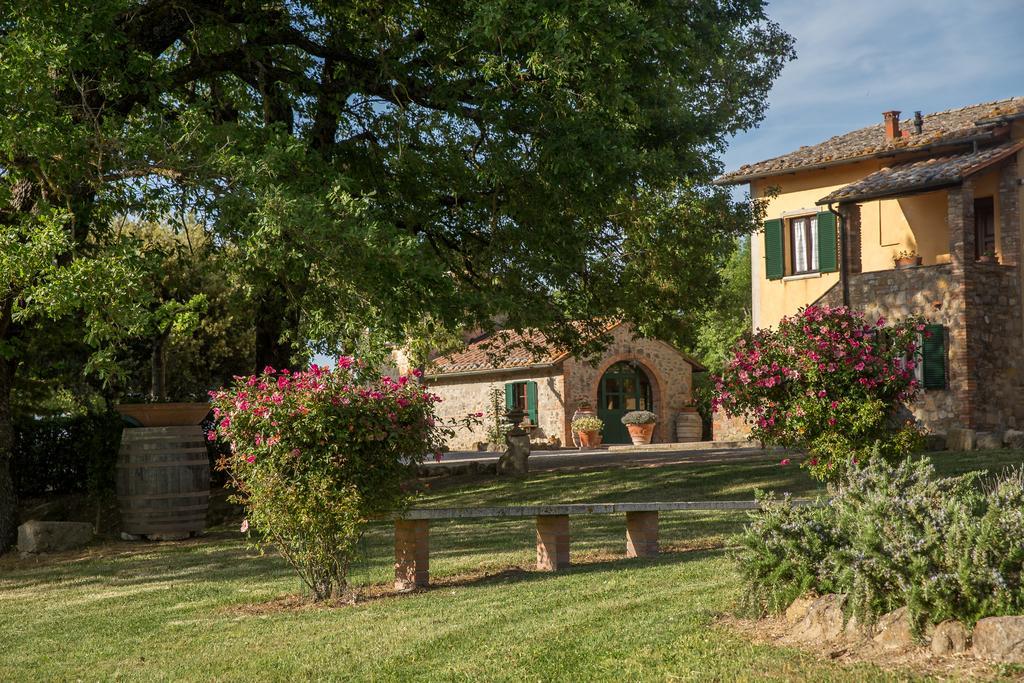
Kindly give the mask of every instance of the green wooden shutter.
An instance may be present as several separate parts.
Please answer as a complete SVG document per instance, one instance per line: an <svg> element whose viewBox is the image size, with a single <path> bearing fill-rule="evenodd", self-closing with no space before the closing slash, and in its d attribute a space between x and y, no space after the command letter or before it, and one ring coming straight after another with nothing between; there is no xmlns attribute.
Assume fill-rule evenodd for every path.
<svg viewBox="0 0 1024 683"><path fill-rule="evenodd" d="M505 405L506 411L513 410L515 403L515 383L508 383L504 385L505 393Z"/></svg>
<svg viewBox="0 0 1024 683"><path fill-rule="evenodd" d="M784 276L783 220L779 219L773 219L764 222L765 273L768 280L778 280Z"/></svg>
<svg viewBox="0 0 1024 683"><path fill-rule="evenodd" d="M537 383L533 381L529 381L526 383L527 391L527 411L532 424L538 424L538 396Z"/></svg>
<svg viewBox="0 0 1024 683"><path fill-rule="evenodd" d="M836 272L838 268L837 233L836 215L829 211L824 211L817 214L817 244L819 267L819 272Z"/></svg>
<svg viewBox="0 0 1024 683"><path fill-rule="evenodd" d="M925 327L922 344L923 386L927 389L946 389L946 356L945 329L943 325L935 324L930 324Z"/></svg>

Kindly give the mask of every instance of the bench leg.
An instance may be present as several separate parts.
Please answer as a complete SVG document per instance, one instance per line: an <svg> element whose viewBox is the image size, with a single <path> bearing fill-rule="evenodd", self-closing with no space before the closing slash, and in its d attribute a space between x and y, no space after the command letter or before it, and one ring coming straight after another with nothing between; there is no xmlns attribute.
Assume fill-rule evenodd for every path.
<svg viewBox="0 0 1024 683"><path fill-rule="evenodd" d="M655 556L659 553L658 532L658 511L645 511L643 512L626 512L626 519L627 530L626 535L626 549L627 557L644 557Z"/></svg>
<svg viewBox="0 0 1024 683"><path fill-rule="evenodd" d="M570 564L569 553L570 536L569 531L569 515L541 515L536 517L537 551L537 570L542 571L556 571L567 568Z"/></svg>
<svg viewBox="0 0 1024 683"><path fill-rule="evenodd" d="M429 520L395 520L395 586L397 590L411 590L415 588L429 586Z"/></svg>

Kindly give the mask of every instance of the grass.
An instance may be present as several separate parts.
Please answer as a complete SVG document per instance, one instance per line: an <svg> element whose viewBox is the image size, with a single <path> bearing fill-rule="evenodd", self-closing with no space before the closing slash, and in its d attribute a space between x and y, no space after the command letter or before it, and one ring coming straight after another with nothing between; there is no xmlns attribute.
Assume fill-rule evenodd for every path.
<svg viewBox="0 0 1024 683"><path fill-rule="evenodd" d="M679 513L663 515L661 537L669 552L654 560L623 560L623 521L616 516L573 517L573 570L555 575L533 572L533 520L460 520L432 525L431 590L410 595L377 597L349 607L277 609L272 602L302 590L281 560L248 551L234 527L214 529L205 539L175 544L107 543L73 555L38 559L0 558L0 680L267 680L300 679L367 680L906 680L908 675L866 666L838 666L795 650L754 644L715 623L716 615L729 611L739 591L722 539L742 525L744 513ZM799 470L769 462L540 473L527 479L465 482L426 491L419 506L464 506L570 502L732 499L750 498L755 488L810 494L818 487ZM393 577L390 528L380 523L370 528L354 580L367 585L388 584ZM938 468L949 474L1021 463L1020 451L936 455Z"/></svg>

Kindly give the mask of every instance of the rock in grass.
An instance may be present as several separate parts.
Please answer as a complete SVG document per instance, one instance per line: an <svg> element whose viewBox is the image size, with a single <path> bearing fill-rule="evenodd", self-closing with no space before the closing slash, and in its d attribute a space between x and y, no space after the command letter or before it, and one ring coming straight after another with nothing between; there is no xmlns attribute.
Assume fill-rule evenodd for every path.
<svg viewBox="0 0 1024 683"><path fill-rule="evenodd" d="M806 615L810 607L816 599L813 595L797 597L785 611L785 620L791 625L795 624L802 620Z"/></svg>
<svg viewBox="0 0 1024 683"><path fill-rule="evenodd" d="M797 640L816 641L835 640L842 635L844 627L844 617L842 609L846 599L846 595L838 594L826 594L814 600L808 608L806 613L796 626L793 635Z"/></svg>
<svg viewBox="0 0 1024 683"><path fill-rule="evenodd" d="M990 450L1002 448L1003 442L1003 434L999 432L977 432L975 436L975 448L981 450Z"/></svg>
<svg viewBox="0 0 1024 683"><path fill-rule="evenodd" d="M972 636L973 650L976 656L986 659L1005 662L1018 663L1024 663L1024 616L1008 616L1004 617L990 617L979 620L976 625Z"/></svg>
<svg viewBox="0 0 1024 683"><path fill-rule="evenodd" d="M1018 449L1024 449L1024 431L1013 430L1011 429L1004 432L1003 439L1004 445L1009 448Z"/></svg>
<svg viewBox="0 0 1024 683"><path fill-rule="evenodd" d="M914 641L908 608L904 606L882 616L878 621L875 627L876 634L872 640L886 649L900 649L914 646Z"/></svg>
<svg viewBox="0 0 1024 683"><path fill-rule="evenodd" d="M969 451L974 449L975 441L975 434L974 430L959 428L950 428L947 432L946 436L947 448L953 451Z"/></svg>
<svg viewBox="0 0 1024 683"><path fill-rule="evenodd" d="M18 527L18 548L21 553L33 553L54 552L73 549L85 545L91 541L93 536L93 527L90 523L30 520Z"/></svg>
<svg viewBox="0 0 1024 683"><path fill-rule="evenodd" d="M941 623L936 627L931 639L930 648L932 653L939 656L966 652L968 636L966 628L960 621L949 620Z"/></svg>

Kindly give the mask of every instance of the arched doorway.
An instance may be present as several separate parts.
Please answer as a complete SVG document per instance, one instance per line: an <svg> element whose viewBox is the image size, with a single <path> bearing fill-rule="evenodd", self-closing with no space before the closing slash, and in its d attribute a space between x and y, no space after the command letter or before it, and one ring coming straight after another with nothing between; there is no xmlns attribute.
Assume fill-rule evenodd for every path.
<svg viewBox="0 0 1024 683"><path fill-rule="evenodd" d="M604 421L603 442L613 444L623 444L631 442L627 428L620 420L626 413L635 410L648 410L653 412L653 395L650 380L639 364L634 361L620 361L609 367L600 380L598 394L598 416Z"/></svg>

